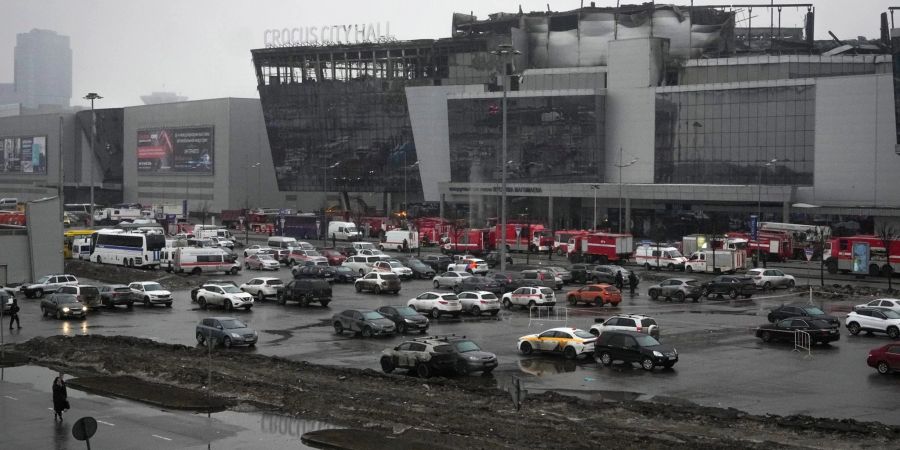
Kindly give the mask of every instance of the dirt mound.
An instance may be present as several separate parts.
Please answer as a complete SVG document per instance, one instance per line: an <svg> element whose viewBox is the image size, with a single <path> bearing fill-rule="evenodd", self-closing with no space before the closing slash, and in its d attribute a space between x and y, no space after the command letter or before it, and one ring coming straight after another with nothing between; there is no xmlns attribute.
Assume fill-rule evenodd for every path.
<svg viewBox="0 0 900 450"><path fill-rule="evenodd" d="M332 367L238 352L214 351L210 358L207 349L164 344L135 337L88 336L36 338L16 346L40 363L88 375L129 376L167 386L205 392L208 370L212 370L211 394L284 414L407 436L420 432L438 433L451 439L454 446L470 448L596 448L602 442L604 447L681 448L794 448L798 445L823 448L881 447L900 438L900 428L880 424L804 417L753 416L734 410L679 404L639 402L594 402L550 392L527 397L520 412L514 408L508 394L480 377L420 379L406 374L384 374L375 371Z"/></svg>
<svg viewBox="0 0 900 450"><path fill-rule="evenodd" d="M103 395L108 395L140 401L148 403L165 408L202 411L222 411L235 403L220 396L209 396L204 392L157 383L148 382L131 376L95 376L74 378L68 381L71 387Z"/></svg>
<svg viewBox="0 0 900 450"><path fill-rule="evenodd" d="M172 290L192 288L209 279L228 279L236 276L220 274L192 276L194 275L169 273L162 270L151 270L110 265L78 260L67 260L65 264L65 272L76 276L111 284L127 284L140 281L156 281L166 288Z"/></svg>

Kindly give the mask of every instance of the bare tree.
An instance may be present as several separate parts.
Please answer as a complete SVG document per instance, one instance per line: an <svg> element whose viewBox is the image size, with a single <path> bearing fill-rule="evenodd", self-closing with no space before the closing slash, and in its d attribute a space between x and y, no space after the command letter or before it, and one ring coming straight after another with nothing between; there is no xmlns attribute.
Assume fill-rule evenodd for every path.
<svg viewBox="0 0 900 450"><path fill-rule="evenodd" d="M882 222L876 229L876 234L883 245L884 245L886 262L881 271L882 275L886 276L888 280L888 290L892 292L892 280L893 268L891 262L891 244L898 238L898 234L896 228L888 223Z"/></svg>

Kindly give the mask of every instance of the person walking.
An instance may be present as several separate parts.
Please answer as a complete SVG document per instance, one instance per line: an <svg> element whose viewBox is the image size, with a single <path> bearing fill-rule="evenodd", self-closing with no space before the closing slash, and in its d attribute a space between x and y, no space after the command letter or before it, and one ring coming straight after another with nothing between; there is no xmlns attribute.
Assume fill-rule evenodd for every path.
<svg viewBox="0 0 900 450"><path fill-rule="evenodd" d="M18 314L20 309L17 303L17 299L13 298L12 301L12 305L10 306L9 315L10 316L9 329L12 330L13 328L13 321L15 321L18 329L21 329L20 320Z"/></svg>
<svg viewBox="0 0 900 450"><path fill-rule="evenodd" d="M620 291L624 289L624 278L622 272L623 271L617 271L616 275L615 276L615 285Z"/></svg>
<svg viewBox="0 0 900 450"><path fill-rule="evenodd" d="M71 408L67 399L67 390L63 372L59 372L59 375L54 380L52 388L52 392L55 416L55 419L62 421L62 413Z"/></svg>
<svg viewBox="0 0 900 450"><path fill-rule="evenodd" d="M630 292L631 295L634 295L636 289L638 285L638 279L634 273L635 272L631 272L628 277Z"/></svg>

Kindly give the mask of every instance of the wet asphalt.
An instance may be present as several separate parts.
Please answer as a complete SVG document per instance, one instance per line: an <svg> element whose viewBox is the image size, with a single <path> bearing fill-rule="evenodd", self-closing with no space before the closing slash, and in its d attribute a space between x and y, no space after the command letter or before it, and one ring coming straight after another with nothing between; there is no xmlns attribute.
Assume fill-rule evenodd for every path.
<svg viewBox="0 0 900 450"><path fill-rule="evenodd" d="M867 351L891 341L883 335L852 336L842 327L840 341L827 346L813 346L811 353L795 352L792 344L764 344L752 334L771 307L786 303L808 303L808 295L780 290L737 301L703 299L698 303L673 303L650 300L645 291L651 282L643 282L635 296L626 293L620 306L560 308L561 317L530 319L527 309L503 310L497 318L464 316L460 319L433 320L429 334L463 334L499 356L500 365L491 376L469 375L466 383L508 386L512 377L520 377L529 393L548 390L602 400L645 400L666 403L692 403L705 406L730 407L756 414L805 414L821 417L846 418L900 425L900 418L895 411L900 375L881 376L866 365ZM381 350L402 343L403 336L365 339L349 335L335 336L330 321L332 314L350 308L375 309L384 305L398 305L431 288L430 280L405 281L399 295L357 294L351 285L334 284L334 297L329 307L300 307L296 302L282 306L271 300L254 306L251 311L200 310L190 299L188 290L173 291L175 302L172 308L135 306L133 310L103 310L90 313L86 320L41 319L38 300L20 300L23 329L10 333L4 329L6 342L20 342L36 336L88 334L123 335L148 338L172 344L195 345L194 328L202 317L230 315L240 318L261 334L256 348L236 348L229 351L276 355L299 361L378 370ZM556 355L522 356L515 350L518 337L561 325L588 329L595 319L619 313L638 313L653 316L661 326L661 341L676 346L680 359L673 369L647 372L635 366L615 365L607 369L590 358L569 362ZM851 307L868 299L813 302L842 320ZM233 278L240 283L256 276L272 276L274 272L247 271ZM283 267L274 275L289 281L290 271ZM561 301L567 288L556 293Z"/></svg>

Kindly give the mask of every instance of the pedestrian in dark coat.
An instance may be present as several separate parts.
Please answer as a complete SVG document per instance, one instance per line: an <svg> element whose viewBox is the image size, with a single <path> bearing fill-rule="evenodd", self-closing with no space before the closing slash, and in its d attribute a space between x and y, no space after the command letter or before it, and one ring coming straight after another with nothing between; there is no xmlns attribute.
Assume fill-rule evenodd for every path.
<svg viewBox="0 0 900 450"><path fill-rule="evenodd" d="M63 372L60 372L58 377L54 379L52 390L55 418L56 419L62 420L62 413L71 408L67 399L67 390Z"/></svg>
<svg viewBox="0 0 900 450"><path fill-rule="evenodd" d="M13 328L13 322L15 321L18 329L21 329L20 321L19 318L18 313L20 309L17 302L17 299L13 298L12 300L12 304L9 311L10 320L9 325L9 329L12 330Z"/></svg>
<svg viewBox="0 0 900 450"><path fill-rule="evenodd" d="M630 292L633 296L638 285L638 279L634 273L635 272L631 272L628 277Z"/></svg>
<svg viewBox="0 0 900 450"><path fill-rule="evenodd" d="M624 290L624 279L623 275L621 271L617 271L615 278L615 283L616 287L620 290Z"/></svg>

